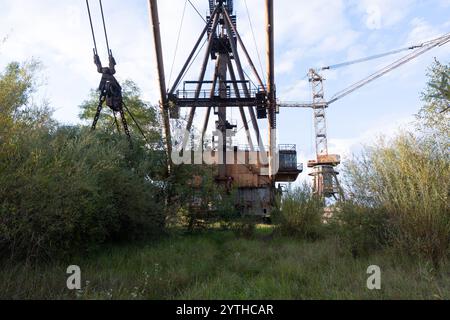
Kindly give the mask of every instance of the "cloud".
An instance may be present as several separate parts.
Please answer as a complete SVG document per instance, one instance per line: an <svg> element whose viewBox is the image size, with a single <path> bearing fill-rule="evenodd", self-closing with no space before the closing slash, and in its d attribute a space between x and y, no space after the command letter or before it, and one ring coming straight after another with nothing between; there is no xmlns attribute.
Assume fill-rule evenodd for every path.
<svg viewBox="0 0 450 320"><path fill-rule="evenodd" d="M355 137L345 139L341 138L331 138L329 141L329 147L330 153L339 154L344 159L350 158L352 154L356 154L360 152L364 146L371 145L377 141L379 137L385 136L388 137L393 136L404 130L411 130L413 127L414 116L410 115L402 118L396 118L394 121L392 116L386 116L382 119L373 123L372 126L359 135Z"/></svg>
<svg viewBox="0 0 450 320"><path fill-rule="evenodd" d="M41 59L45 67L48 81L48 89L41 90L40 95L50 95L44 98L49 99L56 110L56 117L64 122L77 122L78 106L92 87L97 87L100 77L93 64L92 52L93 42L88 18L84 1L74 0L59 1L55 0L3 0L0 15L0 39L8 35L8 40L1 46L0 67L11 61L22 61L34 57ZM155 103L159 99L152 37L146 1L105 1L104 6L111 49L113 49L117 62L118 78L122 80L129 78L134 79L143 90L145 98ZM185 0L172 0L170 1L159 1L161 17L161 26L164 37L163 41L166 66L172 63L176 37L179 27L179 19L174 21L173 17L181 17ZM191 11L186 10L185 26L180 48L191 46L196 36L196 29L201 28L202 20ZM106 63L107 55L98 3L90 1L99 52L104 63ZM182 49L179 53L176 68L180 65L186 51Z"/></svg>
<svg viewBox="0 0 450 320"><path fill-rule="evenodd" d="M275 17L276 65L277 76L298 76L299 66L303 66L306 74L308 66L304 66L304 61L312 57L319 57L328 56L341 51L354 44L360 34L353 29L346 12L347 6L344 0L325 0L303 1L279 0L274 3ZM250 15L252 22L260 53L265 53L265 10L262 5L255 9L254 2L263 3L258 0L245 0L250 10ZM252 31L248 22L246 6L244 0L235 2L239 18L238 26L241 34L246 41L248 48L252 55L256 60L257 54L253 44Z"/></svg>
<svg viewBox="0 0 450 320"><path fill-rule="evenodd" d="M390 0L357 0L356 5L357 9L362 17L362 21L369 30L377 30L391 27L399 23L408 15L411 10L414 0L396 0L394 1Z"/></svg>
<svg viewBox="0 0 450 320"><path fill-rule="evenodd" d="M367 16L366 23L367 28L372 30L375 29L380 29L382 25L382 14L380 6L376 5L371 5L366 8L366 12Z"/></svg>
<svg viewBox="0 0 450 320"><path fill-rule="evenodd" d="M434 26L427 22L424 18L420 18L416 17L410 21L411 30L408 35L407 39L407 43L412 44L416 44L436 38L441 35L446 31L438 26Z"/></svg>

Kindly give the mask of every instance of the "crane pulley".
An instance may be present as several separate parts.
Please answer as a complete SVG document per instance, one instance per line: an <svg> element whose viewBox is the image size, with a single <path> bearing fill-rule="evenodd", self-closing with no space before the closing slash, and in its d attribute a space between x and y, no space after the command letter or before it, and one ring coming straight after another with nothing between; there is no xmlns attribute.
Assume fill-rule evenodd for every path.
<svg viewBox="0 0 450 320"><path fill-rule="evenodd" d="M115 67L117 64L113 56L112 50L110 48L103 7L102 0L99 0L99 3L105 39L108 55L109 63L108 67L103 67L99 55L89 2L89 0L86 0L86 3L94 46L94 62L97 68L98 73L102 74L102 76L98 90L100 93L97 109L92 126L92 130L95 130L104 104L112 110L116 127L119 133L120 129L117 118L117 114L120 114L122 125L131 147L132 140L128 124L125 114L127 112L146 141L148 141L141 127L134 116L124 102L122 94L122 88L115 77L116 71Z"/></svg>

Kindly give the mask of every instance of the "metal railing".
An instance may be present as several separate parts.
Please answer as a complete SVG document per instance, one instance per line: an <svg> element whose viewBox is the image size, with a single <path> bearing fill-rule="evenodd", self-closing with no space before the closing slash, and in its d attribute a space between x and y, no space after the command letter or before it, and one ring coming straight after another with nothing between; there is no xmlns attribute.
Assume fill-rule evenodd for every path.
<svg viewBox="0 0 450 320"><path fill-rule="evenodd" d="M296 151L294 152L298 151L296 149L296 145L294 144L280 144L278 148L280 152L281 151Z"/></svg>
<svg viewBox="0 0 450 320"><path fill-rule="evenodd" d="M246 90L240 89L237 93L234 89L228 88L225 90L220 90L218 89L214 91L214 97L223 97L227 99L240 98L246 98ZM177 97L180 99L196 99L197 90L177 90ZM198 99L211 99L211 89L204 89L199 92ZM260 92L257 90L253 89L248 91L250 94L250 98L256 98L256 94Z"/></svg>

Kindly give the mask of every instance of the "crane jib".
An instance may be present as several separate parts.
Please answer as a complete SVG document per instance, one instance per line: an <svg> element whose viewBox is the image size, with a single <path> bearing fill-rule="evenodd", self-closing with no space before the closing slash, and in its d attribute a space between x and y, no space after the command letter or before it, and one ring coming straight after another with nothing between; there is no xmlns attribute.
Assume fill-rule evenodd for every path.
<svg viewBox="0 0 450 320"><path fill-rule="evenodd" d="M345 89L339 92L332 97L328 103L331 104L343 98L348 95L372 82L377 79L409 62L414 59L439 46L442 46L450 41L450 34L446 34L446 35L430 41L418 46L416 46L416 50L401 58L377 72L360 81Z"/></svg>
<svg viewBox="0 0 450 320"><path fill-rule="evenodd" d="M414 50L426 47L435 43L440 43L440 45L443 45L449 41L450 41L450 33L440 37L420 44L414 45L408 47L395 50L371 56L337 64L323 67L314 70L320 70L322 71L335 69L352 65L360 63L378 59L403 52L408 51Z"/></svg>

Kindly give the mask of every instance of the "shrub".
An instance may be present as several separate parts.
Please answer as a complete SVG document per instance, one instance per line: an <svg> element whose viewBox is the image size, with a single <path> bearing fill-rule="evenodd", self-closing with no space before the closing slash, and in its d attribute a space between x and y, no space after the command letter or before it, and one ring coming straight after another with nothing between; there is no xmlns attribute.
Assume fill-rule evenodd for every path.
<svg viewBox="0 0 450 320"><path fill-rule="evenodd" d="M111 124L105 125L95 133L80 127L61 127L56 124L46 103L39 106L34 103L33 95L38 85L39 62L32 61L27 63L10 63L0 75L0 257L36 259L68 255L83 250L91 250L105 241L154 235L162 231L165 217L162 205L164 183L159 183L161 174L165 171L163 153L149 149L157 149L161 142L155 111L139 99L139 90L131 83L127 83L124 97L138 119L145 120L148 143L144 146L144 141L134 134L134 147L131 151L126 140L110 130Z"/></svg>
<svg viewBox="0 0 450 320"><path fill-rule="evenodd" d="M235 236L239 238L250 239L254 238L257 229L256 226L256 221L257 219L253 217L242 217L240 218L233 218L235 219L229 221L226 225L226 229L231 230L234 234Z"/></svg>
<svg viewBox="0 0 450 320"><path fill-rule="evenodd" d="M348 162L343 176L347 177L346 186L352 201L358 208L365 207L369 211L375 210L386 214L388 218L386 228L393 245L402 252L414 256L424 257L432 261L436 267L450 252L450 210L449 206L450 184L450 155L448 151L449 121L449 66L436 61L430 69L428 75L429 81L422 95L424 106L420 111L415 124L416 132L401 133L391 141L382 140L372 148L367 148L360 158Z"/></svg>
<svg viewBox="0 0 450 320"><path fill-rule="evenodd" d="M31 259L52 258L84 250L92 250L106 241L127 238L136 238L161 232L164 225L164 212L158 194L162 191L150 180L152 163L147 151L135 143L135 148L131 151L126 140L100 132L95 134L79 128L61 128L53 132L45 128L23 131L13 137L14 148L9 148L7 153L0 153L0 253L11 258L24 258Z"/></svg>
<svg viewBox="0 0 450 320"><path fill-rule="evenodd" d="M340 243L345 250L351 253L354 257L367 256L375 251L380 249L387 244L389 237L387 226L387 215L381 210L362 206L349 201L338 204L336 212L330 220L332 228L340 241Z"/></svg>
<svg viewBox="0 0 450 320"><path fill-rule="evenodd" d="M322 236L324 227L323 222L324 208L321 199L313 195L311 187L305 184L303 186L288 190L281 200L280 210L274 213L274 222L279 225L279 229L282 234L289 235L298 236L305 239L316 240Z"/></svg>
<svg viewBox="0 0 450 320"><path fill-rule="evenodd" d="M399 136L390 142L381 141L378 145L366 150L362 159L350 161L347 165L346 175L348 179L346 183L354 201L359 205L385 212L389 218L387 228L393 243L400 251L411 255L424 257L433 261L436 265L448 254L450 246L450 214L448 198L450 191L450 159L446 147L437 141L407 133Z"/></svg>

